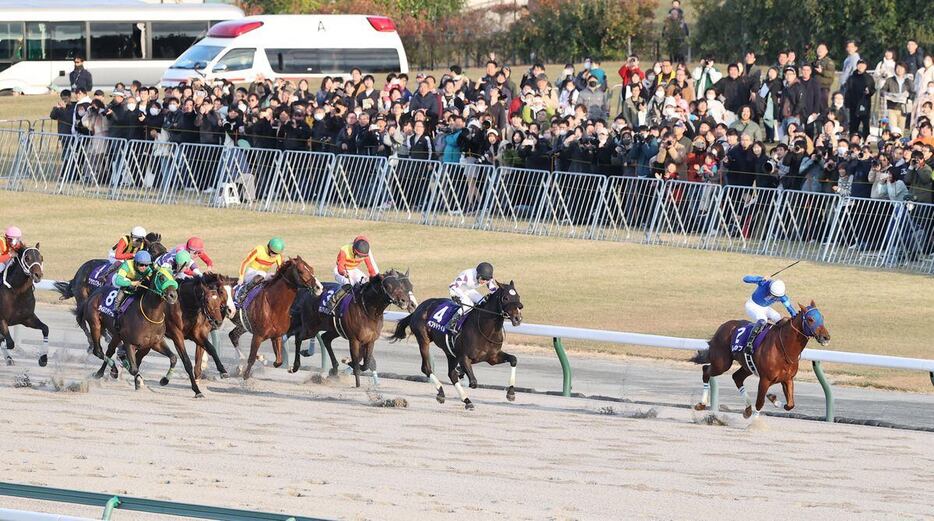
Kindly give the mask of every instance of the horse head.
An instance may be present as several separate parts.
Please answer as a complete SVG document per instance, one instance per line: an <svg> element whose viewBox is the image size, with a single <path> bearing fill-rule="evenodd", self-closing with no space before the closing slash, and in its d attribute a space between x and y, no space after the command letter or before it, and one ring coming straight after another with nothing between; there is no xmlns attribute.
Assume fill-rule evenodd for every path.
<svg viewBox="0 0 934 521"><path fill-rule="evenodd" d="M159 256L167 252L167 250L161 242L161 234L153 232L149 232L144 239L144 248L154 259Z"/></svg>
<svg viewBox="0 0 934 521"><path fill-rule="evenodd" d="M805 307L799 304L799 308L800 312L802 332L808 337L812 337L816 339L820 345L825 346L829 344L830 340L830 335L825 323L823 315L816 306L815 302L812 299L809 306Z"/></svg>
<svg viewBox="0 0 934 521"><path fill-rule="evenodd" d="M39 249L39 243L32 247L26 247L19 255L19 260L20 266L25 274L32 278L33 282L37 283L41 281L43 276L43 257Z"/></svg>
<svg viewBox="0 0 934 521"><path fill-rule="evenodd" d="M417 301L414 295L413 286L409 278L409 271L407 270L404 274L394 269L391 269L380 277L380 284L383 291L389 299L391 303L404 310L410 313L414 311L417 306Z"/></svg>
<svg viewBox="0 0 934 521"><path fill-rule="evenodd" d="M147 289L154 293L172 306L178 301L178 282L174 278L167 274L161 269L156 269L150 280L150 284Z"/></svg>
<svg viewBox="0 0 934 521"><path fill-rule="evenodd" d="M521 298L515 288L514 281L511 280L507 285L496 281L498 288L491 296L491 300L498 301L498 305L503 313L504 317L509 318L513 326L517 326L521 325L522 319L522 315L521 311L524 307L521 302Z"/></svg>
<svg viewBox="0 0 934 521"><path fill-rule="evenodd" d="M220 327L227 313L227 302L226 291L223 286L218 281L217 277L210 274L195 278L196 290L196 295L198 296L200 309L211 327L215 329Z"/></svg>
<svg viewBox="0 0 934 521"><path fill-rule="evenodd" d="M296 257L288 260L286 263L290 265L286 274L289 278L285 279L297 287L303 287L312 291L312 294L317 295L323 291L323 287L316 277L314 272L314 268L302 259L300 255ZM285 263L281 269L286 269Z"/></svg>

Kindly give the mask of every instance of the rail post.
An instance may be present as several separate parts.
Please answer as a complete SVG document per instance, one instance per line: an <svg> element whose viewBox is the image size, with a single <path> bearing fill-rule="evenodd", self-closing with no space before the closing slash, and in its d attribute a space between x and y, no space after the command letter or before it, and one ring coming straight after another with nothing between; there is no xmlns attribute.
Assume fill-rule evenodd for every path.
<svg viewBox="0 0 934 521"><path fill-rule="evenodd" d="M816 376L823 390L825 397L825 421L830 422L834 422L834 402L831 387L822 369L821 363L818 359L812 362L812 366Z"/></svg>
<svg viewBox="0 0 934 521"><path fill-rule="evenodd" d="M101 519L104 521L110 521L112 517L113 511L116 508L120 506L120 499L116 496L112 496L107 502L104 509L103 514Z"/></svg>
<svg viewBox="0 0 934 521"><path fill-rule="evenodd" d="M321 362L320 366L322 372L329 370L329 362L321 335L317 333L316 340L317 346L320 352Z"/></svg>
<svg viewBox="0 0 934 521"><path fill-rule="evenodd" d="M719 401L718 382L716 377L711 377L709 381L710 385L710 408L713 414L717 414L719 411Z"/></svg>
<svg viewBox="0 0 934 521"><path fill-rule="evenodd" d="M932 385L934 385L934 371L930 371L932 372L929 372L930 380L931 378Z"/></svg>
<svg viewBox="0 0 934 521"><path fill-rule="evenodd" d="M562 392L563 396L568 397L571 395L571 386L572 374L570 366L561 338L553 337L553 345L562 367L563 377L563 388Z"/></svg>

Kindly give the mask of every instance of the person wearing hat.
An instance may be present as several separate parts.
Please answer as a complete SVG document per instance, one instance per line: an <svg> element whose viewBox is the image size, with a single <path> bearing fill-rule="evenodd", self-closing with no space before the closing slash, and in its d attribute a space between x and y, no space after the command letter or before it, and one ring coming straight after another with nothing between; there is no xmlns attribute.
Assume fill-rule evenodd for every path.
<svg viewBox="0 0 934 521"><path fill-rule="evenodd" d="M874 79L867 72L867 64L865 60L859 59L857 62L855 72L849 77L844 85L844 105L848 109L850 122L849 131L854 134L858 134L864 138L868 137L870 130L870 117L872 110L872 98L876 91Z"/></svg>

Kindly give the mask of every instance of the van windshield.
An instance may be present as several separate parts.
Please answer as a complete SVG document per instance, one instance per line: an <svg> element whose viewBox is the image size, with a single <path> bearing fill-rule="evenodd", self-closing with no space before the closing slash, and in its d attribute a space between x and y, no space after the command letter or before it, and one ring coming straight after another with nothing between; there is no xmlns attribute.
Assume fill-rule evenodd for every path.
<svg viewBox="0 0 934 521"><path fill-rule="evenodd" d="M175 62L171 68L178 69L185 69L192 70L200 63L202 68L214 59L224 48L220 46L195 45L183 53Z"/></svg>

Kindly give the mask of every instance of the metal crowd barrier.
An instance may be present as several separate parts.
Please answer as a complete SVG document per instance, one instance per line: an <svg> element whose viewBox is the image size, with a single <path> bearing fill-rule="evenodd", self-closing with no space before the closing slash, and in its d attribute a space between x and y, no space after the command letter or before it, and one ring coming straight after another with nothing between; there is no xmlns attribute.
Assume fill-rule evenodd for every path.
<svg viewBox="0 0 934 521"><path fill-rule="evenodd" d="M259 211L342 217L585 239L671 245L700 249L797 258L837 264L934 274L934 205L765 188L500 167L469 162L453 163L399 158L266 149L64 135L20 129L0 128L0 185L2 189L152 203L244 208Z"/></svg>

